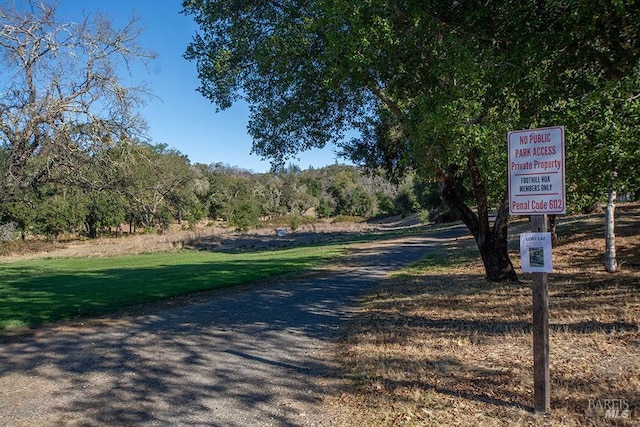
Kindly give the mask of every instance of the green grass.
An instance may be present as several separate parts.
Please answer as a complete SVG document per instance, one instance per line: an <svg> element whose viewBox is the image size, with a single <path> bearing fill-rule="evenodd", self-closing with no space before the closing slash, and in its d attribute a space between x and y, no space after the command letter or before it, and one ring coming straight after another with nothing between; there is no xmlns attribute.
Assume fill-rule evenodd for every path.
<svg viewBox="0 0 640 427"><path fill-rule="evenodd" d="M305 247L286 250L232 254L190 251L136 255L108 258L52 258L0 264L0 330L35 326L50 322L95 316L154 301L224 287L255 282L284 274L311 269L323 262L343 253L342 246Z"/></svg>
<svg viewBox="0 0 640 427"><path fill-rule="evenodd" d="M462 249L454 247L452 248L443 248L429 253L420 260L404 268L393 274L396 278L414 276L424 271L428 271L434 273L447 273L452 267L469 262L476 259L479 255L478 251L475 247Z"/></svg>

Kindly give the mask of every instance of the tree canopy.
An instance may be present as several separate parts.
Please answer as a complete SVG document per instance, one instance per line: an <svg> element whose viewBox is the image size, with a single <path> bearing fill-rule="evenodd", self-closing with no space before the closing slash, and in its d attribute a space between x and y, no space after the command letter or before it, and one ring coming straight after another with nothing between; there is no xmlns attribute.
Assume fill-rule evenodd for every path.
<svg viewBox="0 0 640 427"><path fill-rule="evenodd" d="M618 168L637 164L638 107L640 90L640 40L637 22L640 7L636 1L602 2L572 0L475 2L370 0L359 2L340 0L318 0L265 2L254 0L184 0L184 12L192 16L200 29L184 55L197 63L202 94L223 109L242 97L250 104L249 131L254 138L254 151L279 163L299 150L339 142L346 156L373 169L382 167L399 177L409 168L440 182L441 197L465 223L479 245L489 280L517 280L506 249L508 210L506 204L506 133L511 130L558 125L567 126L568 184L577 188L600 188L601 179L594 173L594 164ZM355 127L361 136L343 143L344 132ZM498 210L496 221L490 225L489 210ZM472 199L465 198L460 188L471 189Z"/></svg>
<svg viewBox="0 0 640 427"><path fill-rule="evenodd" d="M138 138L146 126L136 109L148 94L142 85L131 87L124 84L120 74L135 61L145 61L154 55L137 44L140 31L134 16L121 28L114 27L110 20L101 15L87 16L80 22L60 22L56 15L56 7L45 2L39 2L28 8L19 8L20 2L5 2L0 7L0 56L3 60L0 77L0 178L5 189L4 198L20 198L20 190L53 181L76 180L85 170L81 166L90 164L101 149L115 144L124 139Z"/></svg>
<svg viewBox="0 0 640 427"><path fill-rule="evenodd" d="M188 157L164 144L152 144L145 139L145 124L136 109L148 94L143 86L127 86L121 76L135 61L144 63L154 55L138 45L139 28L134 16L120 29L101 15L85 16L81 22L62 22L57 18L55 4L46 2L11 2L0 5L0 53L4 61L0 73L0 217L0 240L13 240L18 235L45 235L55 240L62 235L81 235L93 238L116 231L122 233L122 226L128 223L130 233L138 230L163 232L171 225L194 226L201 218L222 219L235 228L244 229L259 225L266 219L289 217L292 227L298 225L303 215L316 213L322 217L341 215L371 216L413 212L421 207L409 197L399 200L397 189L380 180L364 176L356 168L336 166L304 173L295 165L274 169L271 173L258 175L223 165L191 165Z"/></svg>

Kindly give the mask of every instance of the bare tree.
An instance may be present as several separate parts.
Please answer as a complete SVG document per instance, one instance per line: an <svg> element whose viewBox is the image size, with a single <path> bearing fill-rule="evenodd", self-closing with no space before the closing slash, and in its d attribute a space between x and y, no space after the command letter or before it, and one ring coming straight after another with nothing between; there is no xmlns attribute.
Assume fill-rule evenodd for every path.
<svg viewBox="0 0 640 427"><path fill-rule="evenodd" d="M0 172L6 194L50 180L62 171L62 176L73 177L81 159L83 168L87 166L93 155L101 149L125 138L139 137L147 127L136 111L150 95L143 85L125 86L119 75L123 72L131 72L133 63L139 61L144 64L153 57L152 53L139 46L137 41L141 32L133 15L122 28L115 28L104 15L85 16L81 22L59 22L56 16L56 7L45 2L30 3L30 9L20 8L12 1L0 3L0 56L2 63L0 70Z"/></svg>

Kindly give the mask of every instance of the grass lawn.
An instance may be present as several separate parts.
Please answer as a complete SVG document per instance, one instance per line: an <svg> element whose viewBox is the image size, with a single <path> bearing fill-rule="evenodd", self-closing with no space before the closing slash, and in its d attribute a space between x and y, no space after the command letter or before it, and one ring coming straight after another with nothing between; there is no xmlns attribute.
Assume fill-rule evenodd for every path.
<svg viewBox="0 0 640 427"><path fill-rule="evenodd" d="M350 385L333 403L345 418L345 425L392 426L640 426L640 204L626 208L622 206L617 209L617 243L620 271L614 274L606 273L603 267L604 242L603 215L560 219L559 243L553 250L554 273L549 275L551 412L544 416L533 414L533 344L531 327L532 307L531 275L521 275L521 283L490 284L486 282L477 251L462 248L434 254L408 269L391 277L365 298L361 312L353 320L341 343L339 356ZM519 256L516 245L511 258L519 272Z"/></svg>
<svg viewBox="0 0 640 427"><path fill-rule="evenodd" d="M179 251L105 258L48 258L0 264L0 330L37 326L48 322L88 317L117 311L124 308L177 296L224 287L255 282L288 273L311 269L321 263L343 253L341 246L328 245L284 250L228 254L226 253L184 250Z"/></svg>

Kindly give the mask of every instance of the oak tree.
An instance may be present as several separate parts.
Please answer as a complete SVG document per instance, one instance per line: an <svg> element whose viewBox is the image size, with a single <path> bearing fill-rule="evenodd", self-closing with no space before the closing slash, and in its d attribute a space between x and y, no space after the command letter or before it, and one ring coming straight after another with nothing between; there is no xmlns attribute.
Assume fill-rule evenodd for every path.
<svg viewBox="0 0 640 427"><path fill-rule="evenodd" d="M624 98L615 100L637 106L639 62L638 5L633 1L608 2L572 1L506 1L494 2L462 1L410 1L284 0L269 2L254 0L184 0L184 12L193 16L200 29L187 49L185 57L196 62L201 84L199 91L222 109L243 98L250 106L249 131L254 138L253 151L280 163L299 151L340 142L345 156L373 169L382 167L399 177L412 168L425 178L437 179L442 199L470 230L480 250L488 281L518 280L507 251L508 211L506 185L506 133L512 130L563 124L565 117L572 118L567 125L570 136L580 128L568 127L579 122L594 125L595 119L582 108L584 100L602 98L613 85ZM629 134L635 134L638 125L631 115L612 121L629 123ZM341 143L346 131L356 128L360 136ZM575 164L581 171L589 166L583 162ZM488 214L497 212L493 222Z"/></svg>
<svg viewBox="0 0 640 427"><path fill-rule="evenodd" d="M145 126L136 109L148 94L143 85L127 86L121 74L138 61L145 62L154 55L138 45L140 30L134 16L120 28L115 27L109 19L99 14L88 16L78 22L65 22L58 19L56 6L47 2L3 2L0 6L0 55L2 62L0 74L0 179L5 189L4 198L19 198L20 189L52 181L72 180L78 177L80 166L90 164L94 154L124 138L131 138L140 134Z"/></svg>

